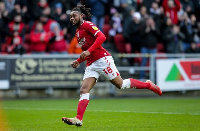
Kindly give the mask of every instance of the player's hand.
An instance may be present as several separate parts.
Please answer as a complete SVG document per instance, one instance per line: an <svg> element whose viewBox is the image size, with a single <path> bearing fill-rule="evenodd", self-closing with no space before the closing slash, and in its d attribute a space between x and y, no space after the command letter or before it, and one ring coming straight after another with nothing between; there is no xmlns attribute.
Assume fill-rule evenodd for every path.
<svg viewBox="0 0 200 131"><path fill-rule="evenodd" d="M87 51L83 51L80 56L80 59L83 60L88 56L91 54L88 50Z"/></svg>
<svg viewBox="0 0 200 131"><path fill-rule="evenodd" d="M77 68L79 64L80 63L76 60L72 62L71 65L73 68Z"/></svg>

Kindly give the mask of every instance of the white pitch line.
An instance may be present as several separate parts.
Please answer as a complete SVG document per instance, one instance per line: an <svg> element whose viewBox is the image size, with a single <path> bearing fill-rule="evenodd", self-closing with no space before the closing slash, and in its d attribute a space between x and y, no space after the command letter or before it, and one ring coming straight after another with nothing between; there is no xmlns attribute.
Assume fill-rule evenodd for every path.
<svg viewBox="0 0 200 131"><path fill-rule="evenodd" d="M122 110L124 111L116 110L89 110L89 109L86 111L95 112L113 112L128 113L137 113L152 114L168 114L183 115L200 115L200 113L186 113L170 112L153 112L137 111L128 111ZM71 111L76 111L76 109L56 109L40 108L16 108L8 107L4 107L1 109L10 110L32 110L47 111L68 111L66 110Z"/></svg>

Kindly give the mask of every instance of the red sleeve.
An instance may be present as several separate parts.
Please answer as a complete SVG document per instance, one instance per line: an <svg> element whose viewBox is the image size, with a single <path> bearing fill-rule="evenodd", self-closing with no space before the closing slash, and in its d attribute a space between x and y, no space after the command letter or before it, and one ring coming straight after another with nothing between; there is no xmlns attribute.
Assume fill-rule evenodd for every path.
<svg viewBox="0 0 200 131"><path fill-rule="evenodd" d="M48 43L50 38L49 34L47 33L45 33L44 42Z"/></svg>
<svg viewBox="0 0 200 131"><path fill-rule="evenodd" d="M87 50L91 53L92 52L102 44L106 39L105 35L98 29L96 25L95 25L91 22L90 21L86 21L85 24L85 26L84 26L86 30L96 37L96 39L92 46Z"/></svg>
<svg viewBox="0 0 200 131"><path fill-rule="evenodd" d="M82 60L79 58L76 60L80 63L86 60L87 59Z"/></svg>
<svg viewBox="0 0 200 131"><path fill-rule="evenodd" d="M168 7L167 4L168 0L163 0L162 6L163 6L165 12Z"/></svg>
<svg viewBox="0 0 200 131"><path fill-rule="evenodd" d="M88 50L90 53L92 52L102 44L106 39L105 35L101 32L98 32L96 35L96 39L94 43ZM76 60L80 63L86 60L87 59L83 60L82 60L79 58Z"/></svg>
<svg viewBox="0 0 200 131"><path fill-rule="evenodd" d="M40 42L40 35L42 34L35 34L33 30L30 35L30 40L35 43L36 42Z"/></svg>
<svg viewBox="0 0 200 131"><path fill-rule="evenodd" d="M88 50L90 53L92 52L102 44L106 39L105 35L104 35L101 31L96 34L96 39L94 43Z"/></svg>
<svg viewBox="0 0 200 131"><path fill-rule="evenodd" d="M35 43L39 42L46 42L46 44L49 40L49 35L46 33L44 33L44 39L45 40L41 41L40 38L42 34L43 33L35 33L33 30L30 35L30 38L31 42Z"/></svg>

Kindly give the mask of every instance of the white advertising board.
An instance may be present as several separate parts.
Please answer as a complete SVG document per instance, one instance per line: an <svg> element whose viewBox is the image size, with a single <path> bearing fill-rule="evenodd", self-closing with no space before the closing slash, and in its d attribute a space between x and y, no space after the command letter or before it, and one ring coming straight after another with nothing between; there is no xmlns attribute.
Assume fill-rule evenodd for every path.
<svg viewBox="0 0 200 131"><path fill-rule="evenodd" d="M9 87L9 81L7 80L0 80L0 89L8 89Z"/></svg>
<svg viewBox="0 0 200 131"><path fill-rule="evenodd" d="M3 89L8 89L9 87L8 73L6 72L8 71L7 67L7 63L6 59L0 59L0 90Z"/></svg>
<svg viewBox="0 0 200 131"><path fill-rule="evenodd" d="M200 90L200 59L187 59L181 60L183 59L159 59L157 60L156 61L156 78L157 84L162 90L163 91L174 91L193 90Z"/></svg>

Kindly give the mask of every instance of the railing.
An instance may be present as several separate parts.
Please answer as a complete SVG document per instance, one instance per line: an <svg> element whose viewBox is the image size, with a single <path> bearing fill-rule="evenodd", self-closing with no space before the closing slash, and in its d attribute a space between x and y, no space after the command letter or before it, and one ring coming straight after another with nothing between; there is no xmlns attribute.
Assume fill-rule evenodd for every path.
<svg viewBox="0 0 200 131"><path fill-rule="evenodd" d="M149 79L153 81L154 82L155 82L155 78L156 74L155 76L156 66L155 68L156 59L161 59L178 58L184 59L187 58L200 58L200 54L169 54L166 53L162 54L118 54L117 56L120 58L133 58L146 57L150 59L149 62L150 62L149 66L131 66L133 67L128 66L124 67L126 66L121 67L120 65L118 68L119 71L129 71L130 68L134 68L134 70L142 71L143 70L148 70L149 72Z"/></svg>
<svg viewBox="0 0 200 131"><path fill-rule="evenodd" d="M156 59L162 59L179 58L183 59L188 58L200 58L200 54L117 54L117 58L139 58L146 57L150 59L149 62L150 62L149 66L117 66L117 69L120 71L129 71L131 69L138 71L149 71L149 79L150 79L154 82L156 82L155 77L156 79ZM79 55L72 55L66 54L68 55L21 55L23 56L17 55L0 55L0 60L3 59L5 60L17 58L41 58L39 57L46 58L64 58L75 59L79 57ZM11 67L7 67L8 69Z"/></svg>

